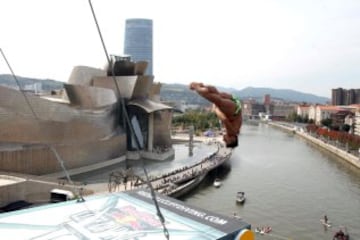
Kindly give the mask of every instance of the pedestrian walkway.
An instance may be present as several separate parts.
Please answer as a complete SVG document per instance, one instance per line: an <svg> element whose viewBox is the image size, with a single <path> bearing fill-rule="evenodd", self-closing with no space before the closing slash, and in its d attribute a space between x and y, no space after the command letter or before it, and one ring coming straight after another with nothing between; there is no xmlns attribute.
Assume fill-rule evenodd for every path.
<svg viewBox="0 0 360 240"><path fill-rule="evenodd" d="M232 153L231 149L226 148L219 145L218 150L207 156L204 156L203 160L199 162L195 162L194 164L167 172L159 176L154 177L150 178L151 186L157 191L166 194L176 186L182 183L207 173L213 169L219 166L225 162L230 157ZM132 178L125 181L123 176L113 177L108 183L95 183L87 185L86 188L93 190L95 193L114 192L118 192L127 190L131 190L137 188L148 188L148 186L144 179L139 180Z"/></svg>
<svg viewBox="0 0 360 240"><path fill-rule="evenodd" d="M150 179L152 185L154 189L164 194L167 194L171 192L176 188L183 183L200 176L206 174L213 169L221 165L228 160L232 153L230 149L223 147L219 146L218 151L203 159L202 161L190 166L180 168L168 173L163 174L154 178ZM141 182L140 184L136 184L136 187L147 187L146 182Z"/></svg>

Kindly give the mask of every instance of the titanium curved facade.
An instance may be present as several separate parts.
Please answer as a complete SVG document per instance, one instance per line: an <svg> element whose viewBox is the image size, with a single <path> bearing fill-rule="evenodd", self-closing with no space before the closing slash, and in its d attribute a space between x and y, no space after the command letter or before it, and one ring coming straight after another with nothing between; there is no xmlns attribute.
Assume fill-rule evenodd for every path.
<svg viewBox="0 0 360 240"><path fill-rule="evenodd" d="M147 69L144 75L153 75L153 33L152 28L153 30L153 24L152 20L148 19L127 19L126 22L125 34L124 53L128 55L131 55L131 59L136 62L141 61L147 61L148 63Z"/></svg>
<svg viewBox="0 0 360 240"><path fill-rule="evenodd" d="M76 66L72 72L68 83L64 84L64 88L61 95L54 98L50 96L42 97L26 93L28 101L31 106L31 110L20 91L0 86L0 171L40 175L62 172L62 168L58 158L51 149L55 149L62 160L67 169L76 169L103 163L109 160L126 157L129 152L133 152L145 158L163 160L174 155L170 134L172 108L153 99L159 99L160 85L154 87L153 76L145 75L119 76L112 77L105 75L107 71L83 66ZM132 124L135 128L136 138L141 140L141 154L133 144L136 139L129 130L123 128L123 114L119 108L119 99L123 99ZM133 64L135 69L139 66L138 74L145 70L146 64L142 62ZM122 68L114 70L122 72ZM115 90L120 88L120 94Z"/></svg>

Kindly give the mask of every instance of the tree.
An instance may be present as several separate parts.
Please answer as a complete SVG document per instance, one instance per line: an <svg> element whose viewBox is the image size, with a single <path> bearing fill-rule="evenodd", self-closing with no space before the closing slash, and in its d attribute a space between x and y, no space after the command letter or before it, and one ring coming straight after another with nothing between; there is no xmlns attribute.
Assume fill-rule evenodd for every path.
<svg viewBox="0 0 360 240"><path fill-rule="evenodd" d="M298 116L296 112L295 111L291 113L290 113L287 118L288 118L289 121L294 122L296 121Z"/></svg>
<svg viewBox="0 0 360 240"><path fill-rule="evenodd" d="M322 125L327 127L330 128L332 123L332 119L328 118L321 120L321 123Z"/></svg>
<svg viewBox="0 0 360 240"><path fill-rule="evenodd" d="M309 121L309 115L308 117L307 113L303 119L303 122L306 123L310 122Z"/></svg>
<svg viewBox="0 0 360 240"><path fill-rule="evenodd" d="M184 126L186 128L190 126L190 125L194 125L195 131L200 131L202 132L211 128L214 129L219 129L220 125L219 120L215 114L216 113L205 111L191 111L187 112L182 115L174 117L172 122L174 127L180 126Z"/></svg>
<svg viewBox="0 0 360 240"><path fill-rule="evenodd" d="M345 132L349 132L349 131L351 127L349 124L343 124L342 126L341 124L340 130Z"/></svg>

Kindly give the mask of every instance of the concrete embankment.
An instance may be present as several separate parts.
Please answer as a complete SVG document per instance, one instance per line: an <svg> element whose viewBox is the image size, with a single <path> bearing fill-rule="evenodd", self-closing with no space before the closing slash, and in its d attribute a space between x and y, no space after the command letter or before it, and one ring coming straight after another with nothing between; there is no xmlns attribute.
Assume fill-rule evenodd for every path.
<svg viewBox="0 0 360 240"><path fill-rule="evenodd" d="M295 134L318 146L329 151L330 152L352 164L357 167L360 168L360 158L349 153L332 145L327 143L320 139L314 137L290 124L285 124L273 122L272 122L267 123L272 126L276 127Z"/></svg>

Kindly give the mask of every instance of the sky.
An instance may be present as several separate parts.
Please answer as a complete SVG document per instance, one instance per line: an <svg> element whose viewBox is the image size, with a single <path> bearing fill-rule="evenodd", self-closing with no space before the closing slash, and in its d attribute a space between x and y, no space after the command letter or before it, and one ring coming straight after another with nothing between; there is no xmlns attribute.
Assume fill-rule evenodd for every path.
<svg viewBox="0 0 360 240"><path fill-rule="evenodd" d="M360 87L360 0L180 0L91 0L109 54L123 54L125 20L129 18L145 18L153 20L153 71L156 82L189 84L192 80L212 85L240 89L247 87L266 87L280 89L289 89L331 98L331 89L341 87L347 89ZM100 68L104 67L106 59L91 11L88 0L0 0L0 45L16 75L26 77L57 80L66 82L74 66L82 65ZM0 63L0 74L10 73L2 57Z"/></svg>

